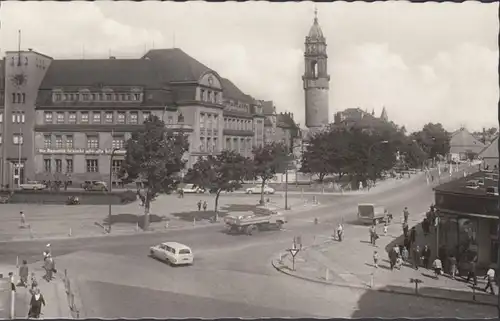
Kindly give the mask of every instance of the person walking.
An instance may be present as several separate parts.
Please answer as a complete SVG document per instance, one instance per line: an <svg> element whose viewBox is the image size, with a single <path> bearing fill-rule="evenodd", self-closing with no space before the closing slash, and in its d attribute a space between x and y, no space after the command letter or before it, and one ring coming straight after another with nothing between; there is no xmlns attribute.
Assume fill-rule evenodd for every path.
<svg viewBox="0 0 500 321"><path fill-rule="evenodd" d="M455 275L457 274L457 261L453 254L449 257L450 271L450 275L453 280L455 279Z"/></svg>
<svg viewBox="0 0 500 321"><path fill-rule="evenodd" d="M22 264L19 269L19 273L20 281L18 285L20 286L24 286L26 288L28 287L28 283L29 269L26 260L23 260Z"/></svg>
<svg viewBox="0 0 500 321"><path fill-rule="evenodd" d="M432 266L434 270L435 278L437 279L440 277L438 276L442 274L442 263L438 256L436 258L433 263Z"/></svg>
<svg viewBox="0 0 500 321"><path fill-rule="evenodd" d="M403 247L401 254L402 259L404 263L408 262L409 258L409 252L407 248L408 247Z"/></svg>
<svg viewBox="0 0 500 321"><path fill-rule="evenodd" d="M476 261L474 258L470 263L470 269L468 273L466 283L469 283L472 278L472 280L474 285L477 285L476 265Z"/></svg>
<svg viewBox="0 0 500 321"><path fill-rule="evenodd" d="M418 270L421 264L421 258L420 247L417 245L416 245L413 250L413 255L412 253L413 259L413 266L415 270Z"/></svg>
<svg viewBox="0 0 500 321"><path fill-rule="evenodd" d="M378 268L379 257L378 252L376 249L373 254L373 260L375 269L376 268Z"/></svg>
<svg viewBox="0 0 500 321"><path fill-rule="evenodd" d="M339 222L337 229L337 233L338 241L341 242L342 242L343 238L343 225L340 223Z"/></svg>
<svg viewBox="0 0 500 321"><path fill-rule="evenodd" d="M31 282L31 289L29 291L31 295L33 295L38 287L38 282L37 280L34 271L33 273L32 271L30 280Z"/></svg>
<svg viewBox="0 0 500 321"><path fill-rule="evenodd" d="M390 250L389 249L388 257L389 255L390 267L391 271L393 271L396 264L397 256L398 256L394 248Z"/></svg>
<svg viewBox="0 0 500 321"><path fill-rule="evenodd" d="M376 246L376 241L378 237L376 230L375 224L370 227L370 243L374 246Z"/></svg>
<svg viewBox="0 0 500 321"><path fill-rule="evenodd" d="M429 262L431 254L431 251L427 244L426 246L425 244L423 251L422 249L423 265L426 269L429 269Z"/></svg>
<svg viewBox="0 0 500 321"><path fill-rule="evenodd" d="M404 218L404 222L408 223L409 215L410 214L407 207L405 207L403 213Z"/></svg>
<svg viewBox="0 0 500 321"><path fill-rule="evenodd" d="M403 230L404 237L406 238L408 237L409 227L407 222L405 221L402 226Z"/></svg>
<svg viewBox="0 0 500 321"><path fill-rule="evenodd" d="M202 202L200 199L197 204L198 210L199 211L201 211L202 203Z"/></svg>
<svg viewBox="0 0 500 321"><path fill-rule="evenodd" d="M204 201L203 204L203 210L206 211L207 210L207 206L208 206L206 201Z"/></svg>
<svg viewBox="0 0 500 321"><path fill-rule="evenodd" d="M484 290L486 293L490 288L490 293L493 295L495 295L495 290L494 292L493 284L495 280L495 270L491 267L490 267L487 272L485 276L486 281L487 279L487 284Z"/></svg>
<svg viewBox="0 0 500 321"><path fill-rule="evenodd" d="M51 255L49 255L46 259L44 263L44 268L46 272L45 276L44 277L47 281L48 282L52 280L53 278L53 274L55 270L55 263Z"/></svg>
<svg viewBox="0 0 500 321"><path fill-rule="evenodd" d="M26 226L26 219L25 215L23 211L20 211L20 212L21 228L25 228Z"/></svg>
<svg viewBox="0 0 500 321"><path fill-rule="evenodd" d="M42 294L41 293L39 288L36 288L32 296L30 301L30 305L28 313L28 318L30 318L39 319L42 309L42 305L45 306L46 304L45 300Z"/></svg>

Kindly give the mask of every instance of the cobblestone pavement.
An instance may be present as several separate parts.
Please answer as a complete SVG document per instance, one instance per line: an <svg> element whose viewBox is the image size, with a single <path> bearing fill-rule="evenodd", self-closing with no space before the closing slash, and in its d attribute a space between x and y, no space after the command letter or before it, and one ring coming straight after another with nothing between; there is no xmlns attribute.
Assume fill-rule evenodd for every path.
<svg viewBox="0 0 500 321"><path fill-rule="evenodd" d="M421 267L416 271L409 263L402 266L400 270L396 269L391 271L387 251L386 250L402 243L402 230L400 221L397 216L388 229L388 234L384 236L382 226L378 226L378 232L381 236L375 247L370 244L368 226L346 224L344 235L345 239L341 242L334 240L328 235L318 236L315 244L299 252L295 258L295 271L292 271L293 263L291 255L286 252L282 252L282 260L274 259L273 265L287 274L318 282L334 284L342 286L352 286L361 288L411 294L415 294L415 286L411 279L420 279L419 294L435 297L471 301L493 305L497 304L497 297L484 293L485 281L479 277L478 289L474 292L471 285L464 282L463 278L452 279L446 275L435 278L433 271ZM419 224L426 214L422 213L418 215L411 215L409 225L417 227L417 238L416 242L422 249L424 245L429 245L432 251L435 247L435 237L433 233L425 238ZM374 250L379 253L379 267L375 268L373 261ZM495 285L495 289L498 294L498 289Z"/></svg>

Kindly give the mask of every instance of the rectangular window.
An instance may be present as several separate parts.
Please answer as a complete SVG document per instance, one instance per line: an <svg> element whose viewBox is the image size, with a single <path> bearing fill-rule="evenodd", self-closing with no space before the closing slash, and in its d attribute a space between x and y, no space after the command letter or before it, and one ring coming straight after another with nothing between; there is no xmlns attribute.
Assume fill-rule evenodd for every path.
<svg viewBox="0 0 500 321"><path fill-rule="evenodd" d="M99 112L93 112L93 123L101 123L101 113Z"/></svg>
<svg viewBox="0 0 500 321"><path fill-rule="evenodd" d="M142 94L136 93L134 94L133 95L133 100L136 101L140 101L141 95Z"/></svg>
<svg viewBox="0 0 500 321"><path fill-rule="evenodd" d="M58 93L54 95L54 100L57 101L61 101L62 99L62 95L59 93Z"/></svg>
<svg viewBox="0 0 500 321"><path fill-rule="evenodd" d="M122 166L123 160L113 160L112 163L112 170L114 174L115 172L115 174L119 172Z"/></svg>
<svg viewBox="0 0 500 321"><path fill-rule="evenodd" d="M86 162L86 166L87 172L99 172L98 164L98 160L96 159L87 159Z"/></svg>
<svg viewBox="0 0 500 321"><path fill-rule="evenodd" d="M217 138L214 137L212 140L213 142L213 146L212 150L215 152L218 152Z"/></svg>
<svg viewBox="0 0 500 321"><path fill-rule="evenodd" d="M167 124L173 124L173 116L168 116L167 120Z"/></svg>
<svg viewBox="0 0 500 321"><path fill-rule="evenodd" d="M56 173L62 173L62 160L60 159L56 159L55 162L55 167L56 167L55 169Z"/></svg>
<svg viewBox="0 0 500 321"><path fill-rule="evenodd" d="M73 149L73 136L71 135L66 135L66 149Z"/></svg>
<svg viewBox="0 0 500 321"><path fill-rule="evenodd" d="M87 149L98 149L99 147L99 140L98 136L87 136Z"/></svg>
<svg viewBox="0 0 500 321"><path fill-rule="evenodd" d="M0 123L3 123L3 112L0 112Z"/></svg>
<svg viewBox="0 0 500 321"><path fill-rule="evenodd" d="M45 111L44 116L45 123L52 123L53 121L53 113L51 112L46 112Z"/></svg>
<svg viewBox="0 0 500 321"><path fill-rule="evenodd" d="M218 129L218 119L219 119L217 115L214 115L213 122L213 127L214 129Z"/></svg>
<svg viewBox="0 0 500 321"><path fill-rule="evenodd" d="M58 112L57 115L57 123L61 124L65 122L65 116L64 112Z"/></svg>
<svg viewBox="0 0 500 321"><path fill-rule="evenodd" d="M82 100L84 101L88 101L90 97L89 98L90 95L86 93L85 93L83 94L82 95Z"/></svg>
<svg viewBox="0 0 500 321"><path fill-rule="evenodd" d="M131 112L130 115L130 124L137 124L138 122L138 113L136 112Z"/></svg>
<svg viewBox="0 0 500 321"><path fill-rule="evenodd" d="M207 150L208 152L212 152L212 142L210 137L209 136L206 140Z"/></svg>
<svg viewBox="0 0 500 321"><path fill-rule="evenodd" d="M76 112L69 112L68 117L69 123L75 124L76 122Z"/></svg>
<svg viewBox="0 0 500 321"><path fill-rule="evenodd" d="M206 138L202 137L200 139L200 143L199 150L200 152L204 152L206 148L205 147L206 144L205 139Z"/></svg>
<svg viewBox="0 0 500 321"><path fill-rule="evenodd" d="M200 92L200 100L205 101L205 90L202 89Z"/></svg>
<svg viewBox="0 0 500 321"><path fill-rule="evenodd" d="M151 113L149 112L144 112L142 113L143 117L143 122L148 120L151 115Z"/></svg>
<svg viewBox="0 0 500 321"><path fill-rule="evenodd" d="M125 122L125 113L123 112L118 112L117 117L117 123L120 124L124 124Z"/></svg>
<svg viewBox="0 0 500 321"><path fill-rule="evenodd" d="M210 114L207 114L207 127L209 130L212 129L212 118Z"/></svg>
<svg viewBox="0 0 500 321"><path fill-rule="evenodd" d="M200 112L199 126L201 129L205 128L205 114L201 113Z"/></svg>
<svg viewBox="0 0 500 321"><path fill-rule="evenodd" d="M105 116L106 122L107 123L113 123L113 112L106 112Z"/></svg>
<svg viewBox="0 0 500 321"><path fill-rule="evenodd" d="M59 136L59 135L55 137L56 150L57 149L62 149L63 147L63 140L62 136Z"/></svg>
<svg viewBox="0 0 500 321"><path fill-rule="evenodd" d="M226 150L229 150L231 145L231 141L230 138L226 138L225 147Z"/></svg>
<svg viewBox="0 0 500 321"><path fill-rule="evenodd" d="M114 149L123 149L124 147L124 137L122 136L115 136L114 138L113 136L112 147Z"/></svg>
<svg viewBox="0 0 500 321"><path fill-rule="evenodd" d="M52 138L51 135L44 135L44 148L46 149L50 149L52 147L51 138Z"/></svg>
<svg viewBox="0 0 500 321"><path fill-rule="evenodd" d="M73 171L73 159L66 159L66 173L72 173Z"/></svg>
<svg viewBox="0 0 500 321"><path fill-rule="evenodd" d="M13 137L13 144L16 145L22 145L23 143L23 134L14 134Z"/></svg>
<svg viewBox="0 0 500 321"><path fill-rule="evenodd" d="M44 170L45 172L50 173L51 171L51 160L49 159L44 159Z"/></svg>
<svg viewBox="0 0 500 321"><path fill-rule="evenodd" d="M89 113L87 112L81 112L80 116L81 118L81 123L89 123Z"/></svg>

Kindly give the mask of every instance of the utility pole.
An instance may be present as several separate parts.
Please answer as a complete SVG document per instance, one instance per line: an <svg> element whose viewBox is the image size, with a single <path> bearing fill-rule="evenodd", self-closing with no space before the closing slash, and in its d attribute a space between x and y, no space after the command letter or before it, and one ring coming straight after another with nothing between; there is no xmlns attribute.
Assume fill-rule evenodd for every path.
<svg viewBox="0 0 500 321"><path fill-rule="evenodd" d="M18 182L18 186L20 189L21 181L21 168L22 150L22 143L24 142L23 140L22 127L20 127L20 130L18 140L18 166L17 170Z"/></svg>
<svg viewBox="0 0 500 321"><path fill-rule="evenodd" d="M112 145L112 151L110 156L109 175L109 179L108 194L112 193L111 192L112 190L112 186L113 166L113 159L115 152L119 149L114 147L113 144L114 136L114 132L113 129L111 133ZM110 195L109 195L108 200L109 200L108 209L108 233L111 233L112 225L112 203Z"/></svg>

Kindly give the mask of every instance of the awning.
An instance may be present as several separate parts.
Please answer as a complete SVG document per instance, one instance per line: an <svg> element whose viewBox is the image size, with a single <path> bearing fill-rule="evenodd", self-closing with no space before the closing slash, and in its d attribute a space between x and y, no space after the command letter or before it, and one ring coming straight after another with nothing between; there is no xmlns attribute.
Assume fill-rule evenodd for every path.
<svg viewBox="0 0 500 321"><path fill-rule="evenodd" d="M438 209L440 213L446 214L450 214L456 216L472 217L479 218L491 219L498 220L499 218L498 216L481 214L472 213L462 212L444 209L441 209L437 207L435 208Z"/></svg>

